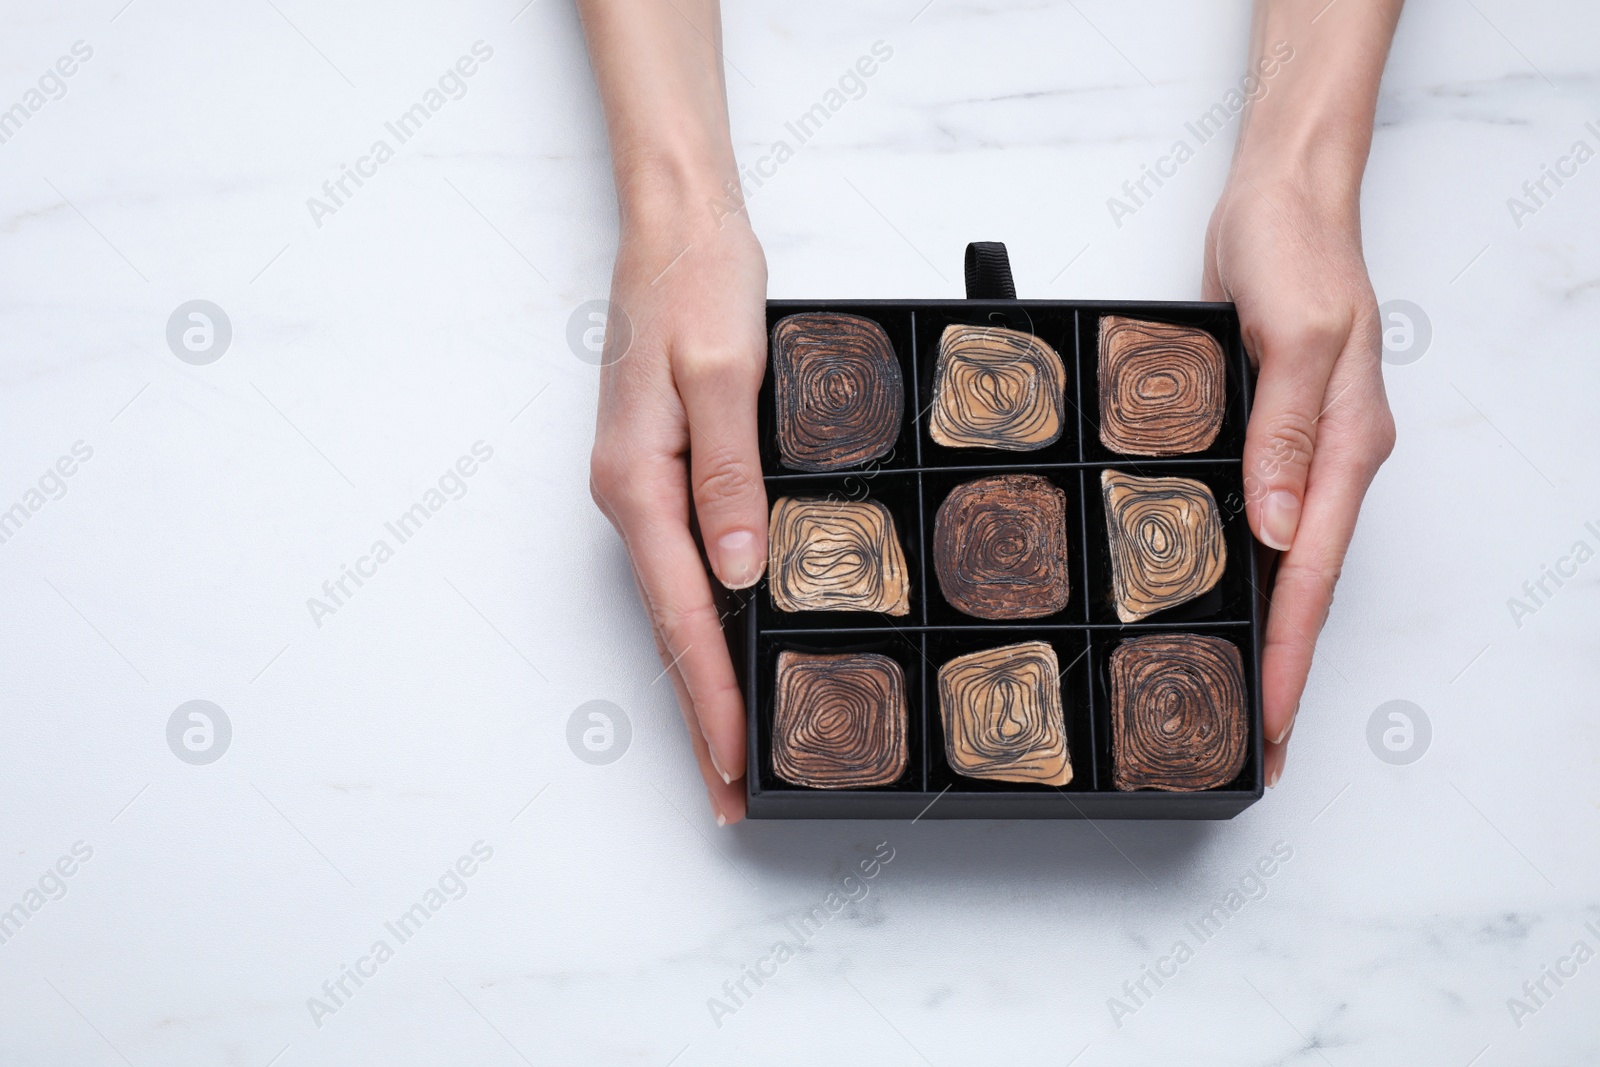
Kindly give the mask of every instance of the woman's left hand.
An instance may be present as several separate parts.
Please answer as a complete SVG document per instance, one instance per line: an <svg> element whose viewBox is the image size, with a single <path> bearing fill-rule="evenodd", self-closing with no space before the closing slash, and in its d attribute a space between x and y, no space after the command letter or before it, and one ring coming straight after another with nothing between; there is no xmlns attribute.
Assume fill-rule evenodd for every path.
<svg viewBox="0 0 1600 1067"><path fill-rule="evenodd" d="M1282 773L1287 743L1365 492L1395 443L1395 429L1385 396L1381 367L1382 342L1376 303L1362 255L1358 209L1349 196L1320 194L1306 175L1234 174L1211 219L1206 240L1203 289L1206 300L1231 300L1237 305L1246 350L1259 372L1244 453L1245 506L1250 527L1262 543L1281 552L1271 589L1262 664L1267 784L1275 785Z"/></svg>

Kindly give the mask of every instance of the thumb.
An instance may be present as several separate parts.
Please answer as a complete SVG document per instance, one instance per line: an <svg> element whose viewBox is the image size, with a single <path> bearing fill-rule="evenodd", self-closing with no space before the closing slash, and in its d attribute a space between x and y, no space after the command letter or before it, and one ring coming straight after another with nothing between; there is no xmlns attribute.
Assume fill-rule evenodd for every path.
<svg viewBox="0 0 1600 1067"><path fill-rule="evenodd" d="M1267 338L1257 353L1260 368L1253 411L1247 429L1244 456L1244 483L1248 521L1258 540L1274 550L1289 551L1299 528L1309 471L1328 380L1342 341L1331 331L1304 331L1289 338Z"/></svg>
<svg viewBox="0 0 1600 1067"><path fill-rule="evenodd" d="M765 571L767 503L760 465L757 424L757 398L764 370L764 351L747 357L687 352L674 370L689 425L691 483L698 524L710 564L719 581L730 589L745 589L760 579Z"/></svg>

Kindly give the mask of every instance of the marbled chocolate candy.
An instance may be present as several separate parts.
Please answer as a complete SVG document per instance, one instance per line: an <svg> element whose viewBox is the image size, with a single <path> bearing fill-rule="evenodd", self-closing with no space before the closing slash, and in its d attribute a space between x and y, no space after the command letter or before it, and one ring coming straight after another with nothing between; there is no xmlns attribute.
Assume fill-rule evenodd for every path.
<svg viewBox="0 0 1600 1067"><path fill-rule="evenodd" d="M1204 451L1214 443L1221 425L1225 404L1224 355L1215 336L1199 328L1142 321L1108 314L1100 319L1098 371L1101 443L1112 451L1128 455L1167 456Z"/></svg>
<svg viewBox="0 0 1600 1067"><path fill-rule="evenodd" d="M769 585L775 606L785 612L832 610L877 612L900 617L909 613L909 580L905 560L892 515L882 503L872 500L860 501L782 497L774 504L769 523Z"/></svg>
<svg viewBox="0 0 1600 1067"><path fill-rule="evenodd" d="M1242 660L1237 646L1222 638L1181 633L1132 638L1122 642L1111 655L1109 668L1112 706L1113 782L1117 789L1127 791L1147 788L1171 791L1198 791L1224 786L1237 776L1246 760L1249 730Z"/></svg>
<svg viewBox="0 0 1600 1067"><path fill-rule="evenodd" d="M944 664L938 672L939 700L945 739L945 756L952 770L967 777L1065 786L1073 777L1066 739L1057 656L1049 643L1033 641L990 649L958 657Z"/></svg>
<svg viewBox="0 0 1600 1067"><path fill-rule="evenodd" d="M955 487L939 507L935 522L933 555L938 582L946 600L957 609L975 617L994 620L1038 618L1058 612L1067 605L1070 589L1066 520L1066 494L1045 477L1028 474L987 476Z"/></svg>
<svg viewBox="0 0 1600 1067"><path fill-rule="evenodd" d="M795 785L828 789L865 788L891 784L904 774L908 761L907 704L903 672L897 660L878 654L809 654L783 650L778 656L773 734L773 768L778 777Z"/></svg>
<svg viewBox="0 0 1600 1067"><path fill-rule="evenodd" d="M806 313L788 316L774 325L771 344L778 447L783 466L804 471L829 471L858 465L888 455L899 435L905 403L901 367L887 334L879 323L863 317L837 313Z"/></svg>
<svg viewBox="0 0 1600 1067"><path fill-rule="evenodd" d="M1048 344L1027 333L999 327L950 325L942 332L935 370L934 393L929 431L933 441L950 448L990 448L1015 451L1037 450L1058 440L1064 425L1065 371L1061 358Z"/></svg>
<svg viewBox="0 0 1600 1067"><path fill-rule="evenodd" d="M1107 469L1102 472L1101 481L1112 567L1113 593L1118 619L1128 624L1196 598L1214 587L1226 567L1226 551L1219 509L1209 487L1197 480L1175 477L1146 478Z"/></svg>

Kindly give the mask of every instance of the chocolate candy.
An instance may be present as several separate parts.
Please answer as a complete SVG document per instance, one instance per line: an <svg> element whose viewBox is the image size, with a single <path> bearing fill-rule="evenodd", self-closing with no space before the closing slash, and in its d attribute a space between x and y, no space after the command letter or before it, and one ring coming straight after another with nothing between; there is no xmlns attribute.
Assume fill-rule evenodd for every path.
<svg viewBox="0 0 1600 1067"><path fill-rule="evenodd" d="M969 777L1060 786L1072 781L1072 769L1067 746L1061 698L1060 669L1053 647L1045 642L1033 641L980 651L948 661L938 672L939 701L945 738L945 756L952 770Z"/></svg>
<svg viewBox="0 0 1600 1067"><path fill-rule="evenodd" d="M1015 451L1038 450L1058 440L1064 426L1065 370L1060 356L1049 345L1028 333L997 327L950 325L942 332L936 364L930 435L935 442L950 448L990 448Z"/></svg>
<svg viewBox="0 0 1600 1067"><path fill-rule="evenodd" d="M1135 622L1198 597L1214 587L1225 569L1226 555L1220 513L1210 488L1197 480L1175 477L1144 478L1108 469L1102 472L1101 481L1112 567L1113 593L1117 614L1122 623Z"/></svg>
<svg viewBox="0 0 1600 1067"><path fill-rule="evenodd" d="M1109 667L1112 705L1113 783L1117 789L1127 791L1148 788L1171 791L1195 791L1217 788L1231 782L1241 770L1247 755L1248 727L1242 660L1237 646L1222 638L1180 633L1131 638L1122 642L1111 654Z"/></svg>
<svg viewBox="0 0 1600 1067"><path fill-rule="evenodd" d="M769 525L769 585L775 606L785 612L832 610L877 612L900 617L909 613L909 574L892 515L881 502L782 497L773 505Z"/></svg>
<svg viewBox="0 0 1600 1067"><path fill-rule="evenodd" d="M1099 320L1099 360L1100 440L1107 449L1127 455L1168 456L1202 451L1212 446L1220 429L1225 405L1224 352L1215 337L1201 329L1106 315Z"/></svg>
<svg viewBox="0 0 1600 1067"><path fill-rule="evenodd" d="M830 471L862 464L888 454L899 436L904 406L904 391L900 365L886 331L877 322L857 316L837 313L806 313L780 319L771 332L777 439L781 460L785 467L805 471Z"/></svg>
<svg viewBox="0 0 1600 1067"><path fill-rule="evenodd" d="M1046 478L1029 474L984 477L955 487L941 505L936 515L933 555L938 582L946 600L962 612L983 619L1032 619L1056 613L1067 605L1070 590L1067 541L1065 493Z"/></svg>
<svg viewBox="0 0 1600 1067"><path fill-rule="evenodd" d="M774 771L779 778L796 785L827 789L864 788L891 784L904 774L908 761L907 708L903 671L896 660L879 654L809 654L783 650L778 656L772 754Z"/></svg>

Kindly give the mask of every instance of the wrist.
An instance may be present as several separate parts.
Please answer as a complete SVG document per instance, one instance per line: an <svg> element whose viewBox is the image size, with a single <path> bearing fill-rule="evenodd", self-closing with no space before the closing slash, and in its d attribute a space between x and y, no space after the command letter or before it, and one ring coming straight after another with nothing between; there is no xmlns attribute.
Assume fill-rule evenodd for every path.
<svg viewBox="0 0 1600 1067"><path fill-rule="evenodd" d="M638 154L628 160L618 160L616 171L620 223L624 232L638 234L665 232L679 233L738 225L747 226L743 198L731 149L725 153L703 151Z"/></svg>
<svg viewBox="0 0 1600 1067"><path fill-rule="evenodd" d="M1262 90L1245 108L1229 180L1292 187L1329 206L1351 214L1358 209L1360 185L1371 143L1379 82L1401 0L1379 0L1343 8L1307 6L1288 0L1257 0L1252 53L1259 57Z"/></svg>
<svg viewBox="0 0 1600 1067"><path fill-rule="evenodd" d="M1224 197L1241 192L1264 197L1270 202L1291 201L1302 211L1329 222L1353 220L1359 217L1362 168L1348 159L1329 155L1324 148L1273 145L1244 147L1237 153L1227 180Z"/></svg>
<svg viewBox="0 0 1600 1067"><path fill-rule="evenodd" d="M1351 210L1357 208L1370 138L1370 127L1352 129L1353 120L1330 109L1319 109L1314 101L1290 114L1287 108L1269 112L1259 111L1248 118L1237 145L1229 174L1229 185L1249 182L1264 189L1268 185L1292 190L1321 202L1330 209Z"/></svg>

